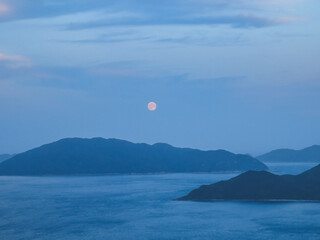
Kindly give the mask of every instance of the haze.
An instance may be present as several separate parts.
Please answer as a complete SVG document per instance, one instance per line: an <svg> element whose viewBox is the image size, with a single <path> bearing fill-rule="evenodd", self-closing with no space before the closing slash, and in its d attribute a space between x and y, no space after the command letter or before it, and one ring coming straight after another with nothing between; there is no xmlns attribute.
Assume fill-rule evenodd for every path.
<svg viewBox="0 0 320 240"><path fill-rule="evenodd" d="M0 153L16 153L66 137L92 137L119 138L137 142L166 142L172 145L205 149L226 149L234 152L257 154L281 147L300 148L320 143L320 80L320 17L319 13L320 5L319 0L258 0L186 0L141 1L133 0L113 1L70 0L60 1L36 0L29 1L11 0L0 0ZM158 104L157 111L149 112L146 106L151 100Z"/></svg>

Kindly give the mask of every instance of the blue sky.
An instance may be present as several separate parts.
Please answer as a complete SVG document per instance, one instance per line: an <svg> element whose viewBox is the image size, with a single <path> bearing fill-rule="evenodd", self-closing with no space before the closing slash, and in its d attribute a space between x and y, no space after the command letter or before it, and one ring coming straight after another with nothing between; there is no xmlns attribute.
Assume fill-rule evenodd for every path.
<svg viewBox="0 0 320 240"><path fill-rule="evenodd" d="M235 152L257 154L279 147L300 148L320 143L320 66L320 2L316 0L167 0L160 1L132 0L63 0L0 0L0 153L15 153L65 137L110 137L126 139L135 142L165 142L178 146L206 149L226 149ZM151 101L157 102L159 108L154 112L147 111L147 104Z"/></svg>

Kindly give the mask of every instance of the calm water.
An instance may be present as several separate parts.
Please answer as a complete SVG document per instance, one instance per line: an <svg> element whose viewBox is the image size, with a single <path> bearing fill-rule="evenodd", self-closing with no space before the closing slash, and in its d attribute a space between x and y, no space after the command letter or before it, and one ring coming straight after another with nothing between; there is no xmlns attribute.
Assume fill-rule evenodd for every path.
<svg viewBox="0 0 320 240"><path fill-rule="evenodd" d="M156 175L73 177L0 177L0 239L10 240L15 239L108 239L139 239L215 239L220 240L241 239L285 239L320 239L320 204L314 203L262 203L228 202L201 203L193 202L177 202L171 200L185 194L202 184L208 184L235 176L235 174L167 174L165 175ZM279 173L297 173L308 168L313 165L302 165L298 166L273 164L271 168Z"/></svg>

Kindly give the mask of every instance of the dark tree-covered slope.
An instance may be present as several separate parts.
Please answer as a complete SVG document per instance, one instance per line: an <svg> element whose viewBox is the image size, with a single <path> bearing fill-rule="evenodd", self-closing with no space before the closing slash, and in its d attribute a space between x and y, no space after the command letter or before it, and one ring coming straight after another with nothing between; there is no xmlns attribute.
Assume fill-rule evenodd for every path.
<svg viewBox="0 0 320 240"><path fill-rule="evenodd" d="M14 155L5 154L1 154L0 157L0 163L12 157Z"/></svg>
<svg viewBox="0 0 320 240"><path fill-rule="evenodd" d="M192 191L186 196L179 199L180 200L205 201L224 200L245 200L258 201L265 200L311 200L320 201L320 165L319 165L299 175L294 176L292 175L284 175L280 176L264 171L249 171L229 180L209 185L204 185L199 188Z"/></svg>
<svg viewBox="0 0 320 240"><path fill-rule="evenodd" d="M320 147L319 145L315 145L301 150L281 149L275 150L257 157L260 161L267 162L319 162L320 164Z"/></svg>
<svg viewBox="0 0 320 240"><path fill-rule="evenodd" d="M127 141L114 139L92 138L93 139L68 138L36 148L26 152L19 154L0 164L0 175L59 175L82 174L130 173L148 173L171 172L202 172L225 171L267 170L267 167L259 161L247 155L234 154L224 150L210 151L203 151L185 148L178 148L165 144L160 143L152 145L144 144L135 144Z"/></svg>

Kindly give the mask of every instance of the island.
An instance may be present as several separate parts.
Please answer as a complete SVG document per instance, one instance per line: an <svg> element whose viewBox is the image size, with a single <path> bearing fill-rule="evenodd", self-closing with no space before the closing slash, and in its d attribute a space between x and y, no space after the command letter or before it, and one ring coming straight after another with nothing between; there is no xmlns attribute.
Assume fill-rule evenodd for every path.
<svg viewBox="0 0 320 240"><path fill-rule="evenodd" d="M13 157L13 155L7 154L0 154L0 163L12 157Z"/></svg>
<svg viewBox="0 0 320 240"><path fill-rule="evenodd" d="M222 181L209 185L204 185L192 191L187 195L176 200L203 201L225 201L229 200L252 201L290 201L294 200L305 201L320 201L320 165L315 167L298 175L276 175L266 171L249 171L231 179L226 181Z"/></svg>
<svg viewBox="0 0 320 240"><path fill-rule="evenodd" d="M163 143L159 143L151 145L142 143L138 144L123 140L115 139L93 138L89 139L81 138L66 138L16 155L0 164L0 175L17 175L26 176L49 175L68 175L91 174L113 174L180 173L203 172L225 172L255 170L268 170L267 166L256 159L247 155L235 154L224 150L208 151L204 151L187 148L179 148Z"/></svg>
<svg viewBox="0 0 320 240"><path fill-rule="evenodd" d="M276 162L301 162L310 163L314 162L316 163L320 163L320 146L318 145L313 145L313 146L305 148L300 150L284 149L278 149L256 157L258 159L263 162L269 163Z"/></svg>

